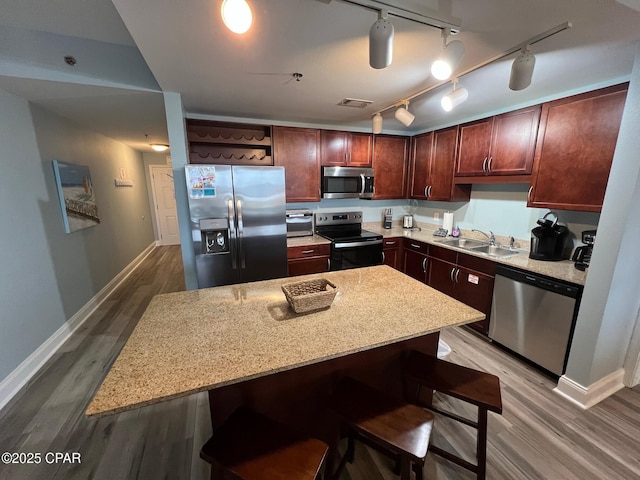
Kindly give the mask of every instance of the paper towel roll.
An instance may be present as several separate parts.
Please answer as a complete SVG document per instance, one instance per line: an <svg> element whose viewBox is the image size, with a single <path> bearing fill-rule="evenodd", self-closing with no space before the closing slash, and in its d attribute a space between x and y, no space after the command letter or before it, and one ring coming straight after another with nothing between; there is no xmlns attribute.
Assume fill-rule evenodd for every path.
<svg viewBox="0 0 640 480"><path fill-rule="evenodd" d="M448 235L451 235L453 228L454 219L453 218L453 213L449 212L445 212L443 216L443 223L442 228L446 229L448 233Z"/></svg>

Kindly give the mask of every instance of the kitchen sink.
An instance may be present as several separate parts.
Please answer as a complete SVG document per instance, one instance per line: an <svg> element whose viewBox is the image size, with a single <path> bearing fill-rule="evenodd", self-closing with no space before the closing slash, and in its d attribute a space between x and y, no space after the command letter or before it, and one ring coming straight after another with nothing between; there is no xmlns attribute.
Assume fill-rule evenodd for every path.
<svg viewBox="0 0 640 480"><path fill-rule="evenodd" d="M491 256L502 257L510 256L515 255L519 253L518 251L496 245L489 245L485 244L480 246L473 247L469 247L468 250L480 253L484 253Z"/></svg>
<svg viewBox="0 0 640 480"><path fill-rule="evenodd" d="M471 249L477 247L485 246L489 246L486 241L477 240L473 239L457 238L453 238L449 239L443 239L438 242L451 246L460 248Z"/></svg>

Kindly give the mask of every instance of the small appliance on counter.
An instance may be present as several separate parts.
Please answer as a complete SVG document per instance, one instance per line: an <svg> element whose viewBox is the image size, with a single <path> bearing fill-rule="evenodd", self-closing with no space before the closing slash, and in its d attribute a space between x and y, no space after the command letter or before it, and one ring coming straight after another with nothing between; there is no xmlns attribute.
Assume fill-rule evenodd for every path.
<svg viewBox="0 0 640 480"><path fill-rule="evenodd" d="M566 242L569 235L569 231L566 226L558 224L558 216L553 212L548 212L545 216L537 221L538 226L532 230L529 258L544 261L559 261L563 259Z"/></svg>
<svg viewBox="0 0 640 480"><path fill-rule="evenodd" d="M383 228L386 229L391 229L392 227L392 209L390 208L386 208L384 212L383 224Z"/></svg>
<svg viewBox="0 0 640 480"><path fill-rule="evenodd" d="M596 230L586 230L582 232L582 242L586 245L578 246L573 253L572 259L575 263L574 265L576 269L584 271L589 267L591 257L596 236Z"/></svg>
<svg viewBox="0 0 640 480"><path fill-rule="evenodd" d="M403 218L403 228L407 229L411 229L414 228L414 219L413 215L404 215Z"/></svg>
<svg viewBox="0 0 640 480"><path fill-rule="evenodd" d="M286 210L286 214L287 238L295 237L308 236L313 236L313 212L309 209L301 209L297 210Z"/></svg>

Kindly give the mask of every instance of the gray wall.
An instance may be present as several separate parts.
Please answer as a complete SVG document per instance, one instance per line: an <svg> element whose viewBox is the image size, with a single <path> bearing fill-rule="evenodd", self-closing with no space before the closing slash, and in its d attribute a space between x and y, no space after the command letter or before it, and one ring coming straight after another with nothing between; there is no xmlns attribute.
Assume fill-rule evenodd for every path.
<svg viewBox="0 0 640 480"><path fill-rule="evenodd" d="M43 109L32 107L27 101L0 90L0 208L0 304L2 308L0 319L0 381L10 373L138 255L154 241L141 154L106 137L85 130ZM65 234L52 169L52 159L66 162L89 165L101 221L101 225L70 234ZM123 167L136 185L132 188L116 188L113 183Z"/></svg>

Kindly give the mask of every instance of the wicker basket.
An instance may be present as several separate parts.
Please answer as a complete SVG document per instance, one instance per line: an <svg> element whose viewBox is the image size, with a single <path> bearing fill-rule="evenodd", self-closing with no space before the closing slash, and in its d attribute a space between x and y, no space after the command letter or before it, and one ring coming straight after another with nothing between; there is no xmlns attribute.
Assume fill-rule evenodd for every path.
<svg viewBox="0 0 640 480"><path fill-rule="evenodd" d="M331 282L323 278L298 282L294 283L284 284L281 287L286 297L289 304L296 313L302 313L329 307L333 301L337 292L337 287Z"/></svg>

